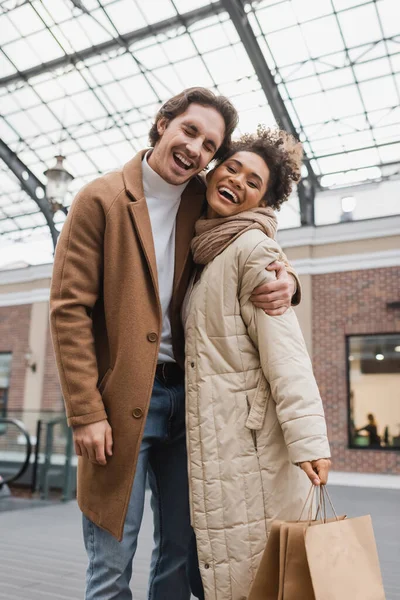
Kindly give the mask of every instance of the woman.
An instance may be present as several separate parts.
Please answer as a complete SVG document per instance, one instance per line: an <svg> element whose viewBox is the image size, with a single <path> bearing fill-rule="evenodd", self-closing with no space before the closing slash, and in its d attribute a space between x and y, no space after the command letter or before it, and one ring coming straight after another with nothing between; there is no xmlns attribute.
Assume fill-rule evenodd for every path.
<svg viewBox="0 0 400 600"><path fill-rule="evenodd" d="M366 431L368 435L369 441L369 447L380 447L381 442L381 438L378 434L378 430L377 423L373 414L369 413L367 416L368 424L363 427L356 430L356 434L362 431Z"/></svg>
<svg viewBox="0 0 400 600"><path fill-rule="evenodd" d="M304 470L315 485L326 482L330 453L322 404L302 335L292 308L282 316L270 317L250 302L251 290L274 277L264 265L285 258L274 238L276 230L275 212L289 196L293 182L300 178L301 146L285 132L259 128L257 136L244 136L208 176L207 215L197 222L192 248L195 262L204 270L192 287L184 309L186 340L186 383L188 460L192 525L195 531L201 576L206 600L246 600L265 546L268 528L273 519L297 519L310 486Z"/></svg>

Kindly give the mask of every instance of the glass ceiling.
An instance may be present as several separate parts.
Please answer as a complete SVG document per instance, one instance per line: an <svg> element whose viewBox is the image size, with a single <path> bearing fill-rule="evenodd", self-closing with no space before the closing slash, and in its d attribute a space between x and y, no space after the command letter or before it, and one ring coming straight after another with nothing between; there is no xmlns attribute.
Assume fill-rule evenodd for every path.
<svg viewBox="0 0 400 600"><path fill-rule="evenodd" d="M195 85L206 86L230 97L240 113L240 131L254 131L258 123L274 124L275 120L248 55L231 20L218 0L0 0L1 51L0 56L0 136L41 181L46 181L42 173L54 163L54 156L60 152L67 157L66 166L74 176L67 204L82 185L99 174L119 167L139 149L148 146L147 133L160 103L184 88ZM322 189L390 178L400 173L400 0L260 0L245 5L249 20ZM0 161L0 248L7 242L50 238L43 216L6 166ZM65 216L56 216L60 227ZM290 207L299 210L295 200Z"/></svg>

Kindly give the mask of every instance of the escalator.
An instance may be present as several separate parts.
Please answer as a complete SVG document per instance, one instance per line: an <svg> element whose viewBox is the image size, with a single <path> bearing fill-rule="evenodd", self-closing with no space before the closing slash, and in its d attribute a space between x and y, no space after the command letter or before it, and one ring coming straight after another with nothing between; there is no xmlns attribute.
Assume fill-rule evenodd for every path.
<svg viewBox="0 0 400 600"><path fill-rule="evenodd" d="M19 445L24 448L23 452L18 453L18 461L16 461L17 466L7 473L0 473L0 512L21 508L27 502L32 505L30 501L25 501L21 498L15 498L10 491L9 485L17 482L25 473L29 466L32 452L32 446L29 434L22 422L16 419L0 417L0 450L7 454L7 442L8 438L15 439L16 435L20 441Z"/></svg>

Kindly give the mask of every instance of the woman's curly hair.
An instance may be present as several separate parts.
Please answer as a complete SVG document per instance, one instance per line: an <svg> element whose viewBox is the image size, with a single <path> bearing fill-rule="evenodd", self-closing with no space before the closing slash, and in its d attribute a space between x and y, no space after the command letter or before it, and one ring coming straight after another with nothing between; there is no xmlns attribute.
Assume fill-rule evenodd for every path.
<svg viewBox="0 0 400 600"><path fill-rule="evenodd" d="M219 166L238 152L245 151L254 153L260 156L268 166L270 173L266 194L263 199L266 205L278 210L289 197L292 191L293 183L297 183L301 177L301 168L303 153L302 144L286 131L275 128L268 128L259 124L256 134L245 134L238 140L232 143L227 153L218 161L216 166Z"/></svg>

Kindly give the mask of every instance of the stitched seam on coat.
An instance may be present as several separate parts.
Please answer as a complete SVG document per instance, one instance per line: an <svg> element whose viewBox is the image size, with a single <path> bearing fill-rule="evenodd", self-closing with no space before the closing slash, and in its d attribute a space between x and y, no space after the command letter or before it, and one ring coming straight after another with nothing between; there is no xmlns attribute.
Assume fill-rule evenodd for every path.
<svg viewBox="0 0 400 600"><path fill-rule="evenodd" d="M252 561L254 561L252 548L250 528L249 520L248 505L247 498L249 497L248 493L248 489L246 481L246 477L242 470L241 471L245 490L246 508L247 527L248 535L248 539L250 554L250 562L253 572L254 576L256 572L256 568ZM242 367L242 374L244 378L244 389L247 390L247 378L244 363L242 351L239 342L239 336L237 330L237 321L235 318L235 325L237 345L239 352L240 359ZM259 461L257 466L261 467L260 466ZM238 304L239 302L239 298L237 298ZM239 309L239 316L240 314L240 307ZM235 407L237 407L236 402L235 403ZM265 504L264 506L264 512L265 510ZM254 448L254 449L256 453L256 449Z"/></svg>
<svg viewBox="0 0 400 600"><path fill-rule="evenodd" d="M211 558L213 563L214 587L215 593L217 589L217 579L214 564L215 564L213 552L213 549L210 538L207 505L205 488L206 476L204 465L205 465L202 438L201 425L199 401L199 389L197 373L198 372L196 367L195 378L196 387L197 409L198 423L199 441L199 445L201 457L202 479L202 485L204 509L204 512L206 524L206 528L208 539L208 545L210 549ZM208 286L206 280L205 285L205 292L204 296L206 307L207 305L207 300L206 302ZM193 516L195 519L196 513L193 507ZM199 355L196 342L196 355ZM192 452L190 455L193 456Z"/></svg>
<svg viewBox="0 0 400 600"><path fill-rule="evenodd" d="M225 522L225 511L223 499L223 489L221 473L220 464L221 466L221 461L218 449L218 443L217 441L216 448L218 460L219 479L221 491L222 509L222 516L224 535L227 552L229 574L229 578L230 592L232 598L233 596L232 580L231 565L231 558L229 552L229 547L227 539L226 530L227 528ZM215 417L214 406L214 393L213 380L212 377L210 381L211 385L211 403L213 416L215 436L215 439L217 439L217 433ZM215 575L215 566L213 564L214 571ZM215 590L217 591L217 586L215 586Z"/></svg>
<svg viewBox="0 0 400 600"><path fill-rule="evenodd" d="M307 439L322 438L326 439L327 438L326 434L321 434L323 433L319 434L318 434L310 436L306 436L295 440L287 444L287 447L291 446L293 444Z"/></svg>
<svg viewBox="0 0 400 600"><path fill-rule="evenodd" d="M261 240L250 252L244 263L243 268L242 274L239 278L239 297L242 290L241 289L243 284L243 280L245 275L248 261L249 261L254 253L255 253L259 246L262 246L268 238L269 237L265 236L265 239ZM272 254L273 253L277 254L277 257L276 257L272 259L270 264L274 262L275 260L279 260L280 258L280 253L274 248L269 248Z"/></svg>
<svg viewBox="0 0 400 600"><path fill-rule="evenodd" d="M304 415L292 418L281 422L281 426L282 426L287 423L305 418L314 417L324 418L324 415L319 414L315 414L311 413L311 414Z"/></svg>
<svg viewBox="0 0 400 600"><path fill-rule="evenodd" d="M124 191L125 190L125 186L123 186L123 187L116 195L114 199L113 199L109 208L105 214L106 219L107 218L116 201L119 197Z"/></svg>

